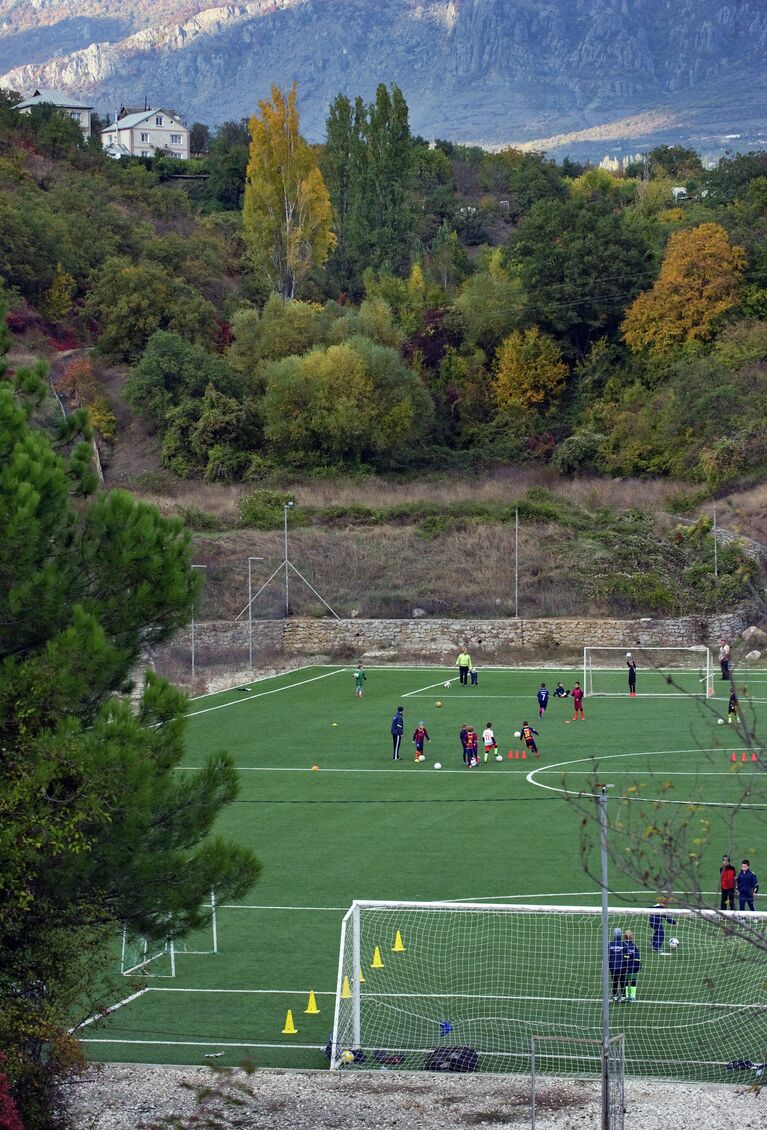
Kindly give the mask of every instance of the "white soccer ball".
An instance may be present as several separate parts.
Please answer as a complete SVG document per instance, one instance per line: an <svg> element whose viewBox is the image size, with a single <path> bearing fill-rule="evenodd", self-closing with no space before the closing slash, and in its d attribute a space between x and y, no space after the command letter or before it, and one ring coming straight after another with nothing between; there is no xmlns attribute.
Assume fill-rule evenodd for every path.
<svg viewBox="0 0 767 1130"><path fill-rule="evenodd" d="M449 681L445 681L443 685L446 689L449 689L451 685L451 682Z"/></svg>
<svg viewBox="0 0 767 1130"><path fill-rule="evenodd" d="M341 1061L344 1063L349 1064L354 1062L354 1053L350 1050L344 1050L341 1054Z"/></svg>
<svg viewBox="0 0 767 1130"><path fill-rule="evenodd" d="M502 762L503 758L502 754L498 753L494 759L498 762Z"/></svg>
<svg viewBox="0 0 767 1130"><path fill-rule="evenodd" d="M424 754L420 754L418 758L419 762L423 762L427 759L426 758Z"/></svg>
<svg viewBox="0 0 767 1130"><path fill-rule="evenodd" d="M675 949L680 945L679 941L676 937L672 937L669 941L669 946L671 949Z"/></svg>
<svg viewBox="0 0 767 1130"><path fill-rule="evenodd" d="M724 723L724 719L720 717L720 718L717 719L717 724L719 725L723 725Z"/></svg>
<svg viewBox="0 0 767 1130"><path fill-rule="evenodd" d="M632 654L631 652L627 652L626 654L626 658L628 659L632 658Z"/></svg>
<svg viewBox="0 0 767 1130"><path fill-rule="evenodd" d="M521 736L521 731L515 731L514 733L514 737L516 738L520 738Z"/></svg>
<svg viewBox="0 0 767 1130"><path fill-rule="evenodd" d="M434 770L438 770L442 768L441 763L435 761L434 766Z"/></svg>

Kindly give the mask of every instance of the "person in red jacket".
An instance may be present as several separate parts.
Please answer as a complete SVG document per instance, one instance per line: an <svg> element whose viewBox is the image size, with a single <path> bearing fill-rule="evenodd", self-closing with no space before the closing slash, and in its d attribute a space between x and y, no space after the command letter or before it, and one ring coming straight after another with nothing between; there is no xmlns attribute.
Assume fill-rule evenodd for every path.
<svg viewBox="0 0 767 1130"><path fill-rule="evenodd" d="M720 880L721 900L720 909L725 910L735 910L734 898L735 894L736 878L736 871L731 862L729 855L722 856L722 864L720 868Z"/></svg>
<svg viewBox="0 0 767 1130"><path fill-rule="evenodd" d="M579 716L581 720L586 720L582 706L584 694L583 690L577 681L573 687L571 693L573 700L573 705L574 709L573 720L577 720Z"/></svg>

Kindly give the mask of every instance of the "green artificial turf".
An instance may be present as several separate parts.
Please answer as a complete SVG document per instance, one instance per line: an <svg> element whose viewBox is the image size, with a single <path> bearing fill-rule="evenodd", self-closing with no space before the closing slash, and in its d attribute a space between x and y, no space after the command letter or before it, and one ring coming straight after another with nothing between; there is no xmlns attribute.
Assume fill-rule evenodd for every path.
<svg viewBox="0 0 767 1130"><path fill-rule="evenodd" d="M217 832L254 848L264 864L262 876L241 905L217 907L218 954L176 954L176 977L124 978L124 999L139 994L83 1033L89 1058L194 1064L222 1051L217 1063L231 1066L249 1055L261 1066L326 1067L323 1049L332 1028L342 918L353 900L463 900L599 906L599 887L583 871L580 852L582 814L562 793L590 787L595 775L613 786L610 799L637 787L648 809L656 796L687 810L691 802L717 802L704 810L711 827L703 852L714 906L720 854L749 855L760 872L758 808L741 807L735 818L731 809L758 768L731 728L716 721L726 713L725 683L715 683L716 696L706 700L696 673L673 675L688 693L675 694L664 676L640 669L637 698L627 696L625 671L599 672L600 688L615 694L585 699L586 721L572 721L572 700L551 700L544 720L538 720L535 694L541 682L571 686L579 671L482 669L477 687L460 687L453 670L422 668L369 668L363 699L354 697L353 667L313 667L190 702L185 773L217 749L229 750L241 770L241 795L221 818ZM637 1007L614 1018L617 1030L626 1030L629 1059L632 1027L644 1034L633 1050L644 1069L668 1074L646 1050L652 1041L650 1018L661 1012L669 1027L667 1000L679 1001L678 1024L685 1033L678 1054L696 1063L767 1055L762 1014L746 1010L729 1023L728 1047L721 1047L722 1029L711 1024L711 996L703 1002L701 980L718 959L685 945L669 961L661 996L653 993L648 929L639 929L645 980ZM550 955L536 959L535 994L561 998L550 1018L560 1017L563 1030L599 1025L599 978L559 977ZM471 770L463 767L458 732L465 721L481 731L491 721L504 757ZM612 873L610 906L649 907L657 895ZM755 673L742 708L757 724L767 698L767 675ZM539 731L540 759L517 757L522 745L513 735L526 719ZM390 720L398 704L406 708L401 761L391 761ZM411 734L422 719L431 737L425 763L415 764ZM414 1031L414 1047L429 1043L437 1017L432 1009L426 1026ZM441 984L460 975L450 966L420 972ZM587 1019L566 1000L597 997ZM189 949L211 949L211 933L186 941ZM309 990L315 991L319 1014L306 1014ZM283 1036L288 1008L298 1032ZM379 984L394 973L389 952ZM407 991L408 978L398 974L399 991ZM767 977L763 961L758 984Z"/></svg>

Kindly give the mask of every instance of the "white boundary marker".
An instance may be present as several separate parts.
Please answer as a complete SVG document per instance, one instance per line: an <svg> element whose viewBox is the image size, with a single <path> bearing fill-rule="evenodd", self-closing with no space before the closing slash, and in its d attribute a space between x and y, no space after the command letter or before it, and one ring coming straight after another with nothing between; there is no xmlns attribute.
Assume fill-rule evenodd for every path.
<svg viewBox="0 0 767 1130"><path fill-rule="evenodd" d="M340 667L316 676L294 683L268 690L242 696L228 702L184 714L186 718L194 717L214 711L229 708L259 698L303 686L341 673L348 672L348 668ZM231 693L227 691L218 693Z"/></svg>

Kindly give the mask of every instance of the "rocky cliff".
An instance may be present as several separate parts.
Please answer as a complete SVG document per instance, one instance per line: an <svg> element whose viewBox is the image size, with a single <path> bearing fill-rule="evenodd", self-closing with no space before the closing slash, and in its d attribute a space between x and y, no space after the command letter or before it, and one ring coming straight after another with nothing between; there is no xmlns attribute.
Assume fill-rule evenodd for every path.
<svg viewBox="0 0 767 1130"><path fill-rule="evenodd" d="M501 143L568 133L651 112L691 138L704 122L715 131L739 133L760 127L767 108L767 4L762 0L333 0L264 0L213 7L174 0L126 5L120 0L37 0L33 4L0 0L0 63L16 62L0 78L0 84L27 92L35 85L56 86L89 96L102 111L148 97L153 105L169 104L191 119L212 123L249 114L273 83L299 82L305 132L321 138L327 106L339 90L370 96L379 81L399 83L409 100L413 129L426 135Z"/></svg>

